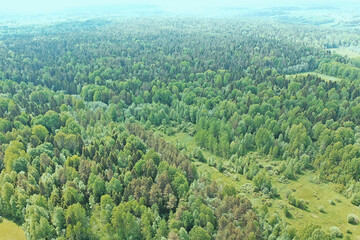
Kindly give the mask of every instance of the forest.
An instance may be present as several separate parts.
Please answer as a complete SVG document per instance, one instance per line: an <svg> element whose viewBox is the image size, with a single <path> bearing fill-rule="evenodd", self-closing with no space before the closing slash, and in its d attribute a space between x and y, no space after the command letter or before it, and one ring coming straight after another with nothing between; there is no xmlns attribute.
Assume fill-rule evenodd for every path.
<svg viewBox="0 0 360 240"><path fill-rule="evenodd" d="M360 173L360 69L356 59L332 49L360 49L359 32L302 25L295 25L271 21L230 19L156 18L149 17L65 22L38 27L17 27L0 32L0 221L12 221L22 228L26 239L102 239L170 239L174 240L241 239L359 239ZM325 76L336 77L339 81L330 80Z"/></svg>

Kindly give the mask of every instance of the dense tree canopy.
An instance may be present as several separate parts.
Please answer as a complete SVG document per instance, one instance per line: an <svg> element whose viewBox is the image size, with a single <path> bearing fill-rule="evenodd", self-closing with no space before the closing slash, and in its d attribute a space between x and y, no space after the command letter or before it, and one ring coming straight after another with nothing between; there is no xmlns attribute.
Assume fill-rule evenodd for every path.
<svg viewBox="0 0 360 240"><path fill-rule="evenodd" d="M151 19L88 22L90 29L80 25L68 23L2 35L0 41L0 215L22 224L28 239L280 239L330 239L329 235L317 226L310 226L304 231L294 232L278 214L266 212L266 203L262 209L255 209L248 196L262 196L264 201L280 197L272 179L287 182L308 169L314 170L320 179L337 183L343 194L359 206L360 180L360 100L359 69L347 60L323 48L335 44L323 36L327 31L297 26L296 31L286 25L236 20ZM251 184L250 190L220 183L197 168L206 164L225 174L230 171L244 176ZM175 132L189 138L194 137L196 147L188 149L177 142L166 141L162 134L171 137ZM285 75L315 70L344 79L340 81L325 81L313 74L292 76ZM289 194L286 201L294 207L306 209L306 202ZM254 156L275 160L278 164L268 167Z"/></svg>

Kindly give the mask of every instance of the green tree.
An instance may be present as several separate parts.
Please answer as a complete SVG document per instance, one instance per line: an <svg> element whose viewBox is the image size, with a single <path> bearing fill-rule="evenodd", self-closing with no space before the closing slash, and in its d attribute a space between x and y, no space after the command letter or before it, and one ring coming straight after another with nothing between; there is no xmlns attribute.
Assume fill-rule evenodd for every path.
<svg viewBox="0 0 360 240"><path fill-rule="evenodd" d="M66 238L69 239L80 240L84 240L89 239L88 228L88 224L85 209L78 203L72 205L66 210L65 219L67 227L66 230Z"/></svg>
<svg viewBox="0 0 360 240"><path fill-rule="evenodd" d="M200 227L196 226L194 226L189 233L190 240L210 240L211 238L207 231Z"/></svg>
<svg viewBox="0 0 360 240"><path fill-rule="evenodd" d="M14 161L20 157L24 157L27 158L27 155L24 150L24 146L21 142L14 140L16 141L11 141L9 146L8 147L5 151L4 161L5 167L5 169L9 172L13 170L14 162Z"/></svg>
<svg viewBox="0 0 360 240"><path fill-rule="evenodd" d="M44 126L40 125L35 125L32 129L32 134L36 136L42 141L44 141L48 133L48 131Z"/></svg>
<svg viewBox="0 0 360 240"><path fill-rule="evenodd" d="M117 234L119 239L140 239L140 227L135 217L129 211L129 203L123 203L113 209L111 222L114 229Z"/></svg>
<svg viewBox="0 0 360 240"><path fill-rule="evenodd" d="M290 142L289 149L290 153L295 154L295 151L299 152L297 153L299 154L305 151L306 148L311 144L311 140L307 133L307 131L305 127L304 127L302 123L301 123L296 125L297 124L292 125L292 126L289 132L289 136Z"/></svg>
<svg viewBox="0 0 360 240"><path fill-rule="evenodd" d="M260 128L257 132L255 136L255 143L257 147L258 150L263 153L268 154L270 150L274 143L274 137L272 133L268 130L265 128Z"/></svg>
<svg viewBox="0 0 360 240"><path fill-rule="evenodd" d="M11 123L10 121L6 119L0 118L0 132L5 133L11 130Z"/></svg>

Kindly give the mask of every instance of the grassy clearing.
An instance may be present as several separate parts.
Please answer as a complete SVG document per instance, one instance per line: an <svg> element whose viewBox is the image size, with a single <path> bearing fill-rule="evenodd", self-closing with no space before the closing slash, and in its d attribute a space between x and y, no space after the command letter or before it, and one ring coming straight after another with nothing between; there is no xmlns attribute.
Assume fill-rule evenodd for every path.
<svg viewBox="0 0 360 240"><path fill-rule="evenodd" d="M25 234L22 228L14 223L6 219L5 218L1 224L0 222L0 240L24 240L26 239Z"/></svg>
<svg viewBox="0 0 360 240"><path fill-rule="evenodd" d="M348 48L336 48L332 49L329 49L334 53L336 53L340 55L345 57L349 57L351 61L352 64L357 67L360 67L360 53L354 51Z"/></svg>
<svg viewBox="0 0 360 240"><path fill-rule="evenodd" d="M334 48L329 50L333 51L331 52L338 54L342 56L346 56L350 58L351 59L355 58L359 58L360 56L360 54L351 50L348 48Z"/></svg>
<svg viewBox="0 0 360 240"><path fill-rule="evenodd" d="M343 79L336 77L332 76L319 73L315 72L307 72L303 73L299 73L297 74L285 75L290 78L295 78L297 76L302 76L313 75L321 78L325 80L326 81L340 81Z"/></svg>
<svg viewBox="0 0 360 240"><path fill-rule="evenodd" d="M322 182L318 184L314 183L310 180L315 174L311 172L307 172L296 180L286 184L278 182L278 176L272 176L272 183L278 190L281 198L273 199L267 199L257 193L247 193L242 191L242 185L252 183L245 176L235 173L230 173L229 168L223 172L219 172L216 168L200 162L195 162L200 175L208 175L213 180L221 184L234 186L239 191L250 199L255 207L260 207L266 202L270 203L269 212L273 213L277 212L280 215L285 217L282 209L286 204L292 215L292 218L286 218L287 222L292 226L301 231L305 227L309 224L314 224L322 226L324 230L329 231L331 226L338 226L346 238L347 234L352 239L360 239L360 226L352 225L347 223L347 214L354 213L360 217L360 209L350 203L350 200L335 192L334 189L334 184ZM192 152L197 146L194 138L183 132L171 136L163 135L165 140L173 144L181 143L185 145L188 152ZM290 190L296 198L300 198L309 201L308 210L302 210L289 205L285 195ZM270 160L266 158L257 157L264 166L277 164L280 162ZM221 159L226 167L227 160L216 156L207 151L203 150L205 158L211 157L215 159ZM323 206L325 210L325 214L319 211L319 206ZM332 200L336 204L333 205L328 201ZM351 231L351 234L346 233L347 230Z"/></svg>
<svg viewBox="0 0 360 240"><path fill-rule="evenodd" d="M353 239L360 239L360 230L359 226L355 226L347 223L347 215L350 213L354 213L359 216L360 212L359 208L351 204L350 200L339 194L334 191L334 185L331 183L324 183L316 184L311 182L310 179L313 174L311 173L306 173L298 178L296 181L292 181L288 184L283 184L277 183L275 184L279 190L282 199L285 203L286 201L284 194L290 190L295 190L294 195L295 197L303 199L309 202L308 210L306 211L288 205L293 216L293 218L287 219L289 223L298 229L302 229L308 224L314 224L322 226L326 231L332 226L336 226L340 228L345 236L348 229L353 233L349 236ZM319 210L319 206L323 206L326 212L322 214ZM330 201L334 201L335 205L331 205Z"/></svg>

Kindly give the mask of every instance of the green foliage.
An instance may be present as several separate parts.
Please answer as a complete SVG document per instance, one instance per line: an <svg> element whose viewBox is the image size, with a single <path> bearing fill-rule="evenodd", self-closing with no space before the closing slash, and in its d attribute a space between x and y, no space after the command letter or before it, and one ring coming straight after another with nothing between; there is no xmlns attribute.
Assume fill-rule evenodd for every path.
<svg viewBox="0 0 360 240"><path fill-rule="evenodd" d="M11 130L11 122L9 120L0 118L0 132L5 133Z"/></svg>
<svg viewBox="0 0 360 240"><path fill-rule="evenodd" d="M49 215L47 211L46 202L45 198L43 196L33 195L30 200L32 205L26 208L26 214L25 218L30 220L23 225L27 234L28 238L33 239L41 239L50 238L53 236L54 232L53 226L49 223Z"/></svg>
<svg viewBox="0 0 360 240"><path fill-rule="evenodd" d="M353 214L349 214L347 217L347 222L351 224L356 225L359 223L359 219L357 215Z"/></svg>
<svg viewBox="0 0 360 240"><path fill-rule="evenodd" d="M323 206L319 206L318 208L319 212L324 213L326 213L326 211L324 207Z"/></svg>
<svg viewBox="0 0 360 240"><path fill-rule="evenodd" d="M355 205L356 206L360 206L360 194L358 191L356 194L355 192L351 198L351 203Z"/></svg>
<svg viewBox="0 0 360 240"><path fill-rule="evenodd" d="M136 222L136 218L132 215L130 211L131 207L130 206L129 204L121 204L113 209L112 216L112 225L116 231L117 234L120 239L136 239L140 238L140 227L138 223Z"/></svg>
<svg viewBox="0 0 360 240"><path fill-rule="evenodd" d="M299 239L304 240L310 239L313 240L318 240L322 239L327 240L333 239L327 234L326 234L324 230L322 230L320 226L316 225L307 225L303 230L299 232Z"/></svg>
<svg viewBox="0 0 360 240"><path fill-rule="evenodd" d="M92 193L94 197L96 202L99 202L101 197L101 196L105 194L105 184L103 180L99 177L94 175L95 174L91 174L89 178L88 185L89 189Z"/></svg>
<svg viewBox="0 0 360 240"><path fill-rule="evenodd" d="M332 237L338 238L342 238L343 236L343 234L339 228L335 226L331 226L333 227L330 227L330 233Z"/></svg>
<svg viewBox="0 0 360 240"><path fill-rule="evenodd" d="M192 240L210 240L211 238L207 232L203 228L196 226L189 232L189 239Z"/></svg>
<svg viewBox="0 0 360 240"><path fill-rule="evenodd" d="M24 146L21 142L17 141L11 141L10 144L5 151L4 159L5 169L9 172L13 170L14 162L14 161L20 157L27 157L25 152L24 150Z"/></svg>
<svg viewBox="0 0 360 240"><path fill-rule="evenodd" d="M28 168L28 162L24 157L20 157L16 159L12 162L12 167L13 171L18 172L16 173L22 172L20 171L26 172Z"/></svg>
<svg viewBox="0 0 360 240"><path fill-rule="evenodd" d="M85 25L76 21L49 27L30 28L3 31L0 55L0 80L0 215L22 224L28 239L262 239L331 239L320 227L312 226L296 233L286 224L287 220L297 224L298 218L291 219L289 208L285 205L283 214L255 211L247 198L237 195L237 188L233 183L234 179L243 178L248 197L255 198L261 197L269 206L277 194L277 180L291 184L310 168L318 175L317 179L330 181L356 205L360 204L358 183L360 178L359 117L359 69L351 65L348 59L332 54L318 46L349 45L355 47L359 39L352 33L343 40L341 32L297 26L295 31L287 25L240 20L221 21L213 19L194 21L190 19L141 19L121 20L115 25L110 21L90 20ZM303 74L290 77L285 74L317 70L321 72L342 78L324 81L321 74ZM307 201L288 195L290 205L307 210ZM162 138L160 134L166 134L175 139L174 146ZM195 141L185 145L178 136L187 139L194 137ZM154 37L153 30L156 24L162 32ZM338 203L333 208L343 205Z"/></svg>
<svg viewBox="0 0 360 240"><path fill-rule="evenodd" d="M173 188L176 195L179 199L182 198L184 198L189 190L189 185L187 180L186 177L178 172L176 172L174 179L172 183Z"/></svg>
<svg viewBox="0 0 360 240"><path fill-rule="evenodd" d="M48 133L48 131L44 126L40 125L37 125L32 128L32 134L36 136L42 141L44 141Z"/></svg>
<svg viewBox="0 0 360 240"><path fill-rule="evenodd" d="M257 132L255 138L255 143L257 147L258 150L263 153L268 154L270 150L274 143L274 138L270 131L264 128L260 128Z"/></svg>
<svg viewBox="0 0 360 240"><path fill-rule="evenodd" d="M290 153L295 155L296 154L297 155L302 152L308 147L311 142L311 140L307 133L307 131L301 122L300 124L296 125L292 125L289 132L290 145L289 150ZM299 152L298 153L298 154L295 153Z"/></svg>
<svg viewBox="0 0 360 240"><path fill-rule="evenodd" d="M298 208L305 210L307 210L308 206L308 202L306 202L306 201L302 199L298 199L291 194L291 195L288 196L288 200L289 204L290 204Z"/></svg>
<svg viewBox="0 0 360 240"><path fill-rule="evenodd" d="M88 239L87 224L88 226L85 209L78 203L77 203L68 207L65 214L65 220L67 225L66 232L66 238L75 239L77 240Z"/></svg>
<svg viewBox="0 0 360 240"><path fill-rule="evenodd" d="M336 62L327 62L329 63L324 62L320 64L319 68L320 72L334 76L336 76L342 78L347 78L351 80L356 80L360 74L360 69L356 67L351 66L347 64Z"/></svg>
<svg viewBox="0 0 360 240"><path fill-rule="evenodd" d="M272 186L269 174L263 169L257 173L253 179L254 185L263 192L267 194L272 190Z"/></svg>
<svg viewBox="0 0 360 240"><path fill-rule="evenodd" d="M235 196L236 194L236 190L234 186L225 185L222 190L222 195L225 196Z"/></svg>
<svg viewBox="0 0 360 240"><path fill-rule="evenodd" d="M284 211L283 209L285 217L290 218L292 217L291 211L290 213L288 206L287 208L287 205L285 205L284 207Z"/></svg>
<svg viewBox="0 0 360 240"><path fill-rule="evenodd" d="M201 148L195 148L193 155L195 159L196 159L201 162L206 162L206 160L201 150L199 149Z"/></svg>

